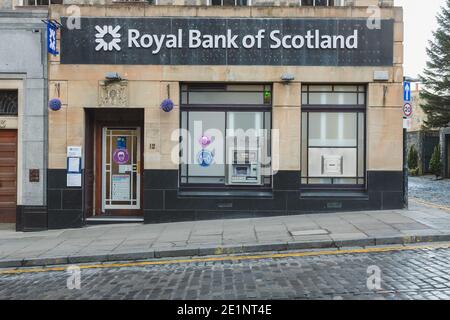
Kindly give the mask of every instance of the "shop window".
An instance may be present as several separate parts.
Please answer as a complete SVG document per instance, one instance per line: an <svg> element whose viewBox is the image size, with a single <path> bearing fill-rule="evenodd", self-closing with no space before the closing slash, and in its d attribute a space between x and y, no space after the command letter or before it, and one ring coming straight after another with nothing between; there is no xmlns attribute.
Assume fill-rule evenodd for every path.
<svg viewBox="0 0 450 320"><path fill-rule="evenodd" d="M182 85L181 135L180 166L180 187L187 187L248 188L271 188L270 132L271 126L271 86L261 85Z"/></svg>
<svg viewBox="0 0 450 320"><path fill-rule="evenodd" d="M302 157L301 161L302 167L302 185L328 185L336 187L341 186L365 186L365 86L347 86L327 85L321 86L307 85L302 87Z"/></svg>
<svg viewBox="0 0 450 320"><path fill-rule="evenodd" d="M0 115L17 115L18 113L18 94L17 90L0 90Z"/></svg>
<svg viewBox="0 0 450 320"><path fill-rule="evenodd" d="M342 6L345 4L344 1L345 0L301 0L301 5L304 6Z"/></svg>
<svg viewBox="0 0 450 320"><path fill-rule="evenodd" d="M210 5L215 6L247 6L247 0L210 0Z"/></svg>
<svg viewBox="0 0 450 320"><path fill-rule="evenodd" d="M63 4L63 0L27 0L26 3L28 5L33 6L38 6L54 4Z"/></svg>

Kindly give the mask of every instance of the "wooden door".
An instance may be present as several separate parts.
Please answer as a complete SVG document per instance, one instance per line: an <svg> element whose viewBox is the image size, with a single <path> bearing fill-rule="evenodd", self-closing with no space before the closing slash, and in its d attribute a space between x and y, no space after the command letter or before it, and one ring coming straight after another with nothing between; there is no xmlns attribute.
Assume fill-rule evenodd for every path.
<svg viewBox="0 0 450 320"><path fill-rule="evenodd" d="M15 223L16 221L17 188L17 130L0 130L0 223Z"/></svg>

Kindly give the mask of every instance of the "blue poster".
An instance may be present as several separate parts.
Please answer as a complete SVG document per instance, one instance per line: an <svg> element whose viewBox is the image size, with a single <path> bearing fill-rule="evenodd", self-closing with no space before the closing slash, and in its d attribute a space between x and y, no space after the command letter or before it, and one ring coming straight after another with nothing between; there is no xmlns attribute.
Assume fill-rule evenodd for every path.
<svg viewBox="0 0 450 320"><path fill-rule="evenodd" d="M126 149L126 139L127 141L126 137L117 137L116 148L119 149Z"/></svg>

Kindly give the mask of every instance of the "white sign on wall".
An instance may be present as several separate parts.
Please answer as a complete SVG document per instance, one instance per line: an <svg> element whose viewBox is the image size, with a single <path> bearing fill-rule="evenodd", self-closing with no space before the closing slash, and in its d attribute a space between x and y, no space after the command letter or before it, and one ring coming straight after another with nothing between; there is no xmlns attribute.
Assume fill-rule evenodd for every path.
<svg viewBox="0 0 450 320"><path fill-rule="evenodd" d="M76 157L81 158L82 156L82 147L80 146L68 146L67 149L67 157Z"/></svg>
<svg viewBox="0 0 450 320"><path fill-rule="evenodd" d="M67 187L81 187L82 183L82 175L79 173L70 173L68 174L67 175Z"/></svg>
<svg viewBox="0 0 450 320"><path fill-rule="evenodd" d="M411 119L409 118L404 118L403 121L403 129L408 129L408 131L411 127Z"/></svg>

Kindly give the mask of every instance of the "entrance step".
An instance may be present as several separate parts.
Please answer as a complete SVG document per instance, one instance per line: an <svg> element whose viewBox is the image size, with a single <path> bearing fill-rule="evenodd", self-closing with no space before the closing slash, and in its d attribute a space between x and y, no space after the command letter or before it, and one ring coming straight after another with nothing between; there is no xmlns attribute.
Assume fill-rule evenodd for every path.
<svg viewBox="0 0 450 320"><path fill-rule="evenodd" d="M94 217L86 218L86 223L89 225L110 224L114 224L133 223L140 223L144 222L144 218L142 217L133 217L129 216L131 217Z"/></svg>

